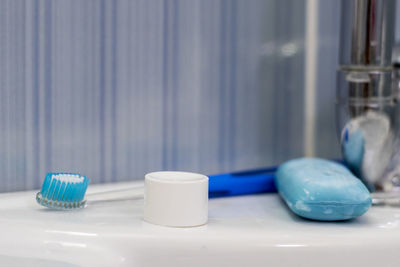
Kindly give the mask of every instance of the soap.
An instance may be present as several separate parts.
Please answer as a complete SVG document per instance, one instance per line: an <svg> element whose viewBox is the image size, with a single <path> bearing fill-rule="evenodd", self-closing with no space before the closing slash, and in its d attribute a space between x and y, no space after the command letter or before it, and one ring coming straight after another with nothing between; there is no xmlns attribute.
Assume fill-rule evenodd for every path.
<svg viewBox="0 0 400 267"><path fill-rule="evenodd" d="M368 190L365 185L344 166L338 163L327 160L315 158L299 158L287 162L281 165L278 169L275 178L275 183L278 191L283 199L291 210L296 214L302 217L314 220L331 221L348 220L362 215L370 208L372 201Z"/></svg>

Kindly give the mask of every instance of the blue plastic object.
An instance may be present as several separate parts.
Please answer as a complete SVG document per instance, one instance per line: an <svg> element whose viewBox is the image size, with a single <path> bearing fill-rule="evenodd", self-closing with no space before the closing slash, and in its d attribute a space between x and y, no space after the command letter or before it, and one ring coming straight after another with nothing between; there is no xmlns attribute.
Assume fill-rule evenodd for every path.
<svg viewBox="0 0 400 267"><path fill-rule="evenodd" d="M274 177L277 167L273 167L269 168L255 170L214 175L209 175L209 196L210 198L231 196L262 193L272 192L276 192L276 188L274 182Z"/></svg>
<svg viewBox="0 0 400 267"><path fill-rule="evenodd" d="M279 193L292 211L302 217L315 220L329 221L346 220L360 216L366 212L371 205L371 199L369 191L361 181L356 177L344 166L335 162L316 158L301 158L286 162L280 166L276 174L276 178L275 183Z"/></svg>

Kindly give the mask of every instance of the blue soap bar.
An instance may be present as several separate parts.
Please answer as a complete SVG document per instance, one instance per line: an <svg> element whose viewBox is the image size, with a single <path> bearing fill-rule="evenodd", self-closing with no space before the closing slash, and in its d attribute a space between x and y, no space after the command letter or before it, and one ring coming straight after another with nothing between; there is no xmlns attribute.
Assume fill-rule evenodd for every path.
<svg viewBox="0 0 400 267"><path fill-rule="evenodd" d="M345 220L357 217L365 213L371 205L371 199L370 194L365 185L344 166L338 163L326 160L314 158L301 158L286 162L279 167L275 177L275 181L278 191L291 210L299 216L315 220L330 221Z"/></svg>

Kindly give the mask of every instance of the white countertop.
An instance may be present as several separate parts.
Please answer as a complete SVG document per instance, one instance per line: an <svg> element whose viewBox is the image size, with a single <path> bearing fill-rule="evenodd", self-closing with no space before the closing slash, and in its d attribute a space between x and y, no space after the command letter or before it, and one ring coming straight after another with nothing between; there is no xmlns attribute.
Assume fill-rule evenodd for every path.
<svg viewBox="0 0 400 267"><path fill-rule="evenodd" d="M88 205L85 209L72 211L54 211L37 205L34 191L0 194L0 266L200 266L204 267L221 266L340 266L400 266L400 208L374 207L363 216L355 220L344 222L316 222L301 219L290 212L277 194L269 194L213 199L209 200L209 221L207 225L191 228L172 228L153 225L142 221L142 208L143 204L141 183L134 182L105 185L90 185L87 193ZM119 191L103 195L93 195L94 192L135 188L137 189Z"/></svg>

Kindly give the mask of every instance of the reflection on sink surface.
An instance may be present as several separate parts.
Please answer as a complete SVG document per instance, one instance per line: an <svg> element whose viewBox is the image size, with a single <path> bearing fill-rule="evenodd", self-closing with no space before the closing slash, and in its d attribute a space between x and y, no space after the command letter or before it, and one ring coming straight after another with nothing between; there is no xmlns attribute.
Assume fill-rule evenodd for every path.
<svg viewBox="0 0 400 267"><path fill-rule="evenodd" d="M366 215L348 222L333 222L323 223L304 220L292 214L276 194L256 195L252 196L212 199L209 203L209 223L204 226L192 228L170 228L148 224L142 220L141 184L132 182L109 185L92 185L88 191L88 207L82 210L66 211L53 211L37 205L35 201L35 191L0 194L0 235L0 262L2 266L175 266L242 266L251 264L257 266L341 266L345 265L352 266L396 265L399 261L398 253L400 246L400 209L385 207L373 207ZM118 190L105 195L93 195L96 191ZM138 187L127 191L118 191L128 187Z"/></svg>

